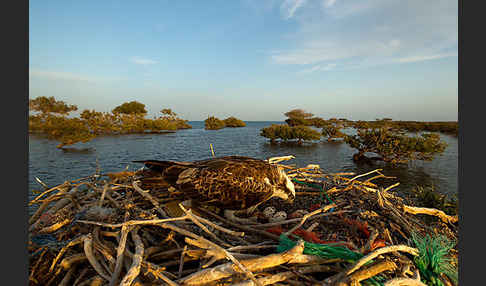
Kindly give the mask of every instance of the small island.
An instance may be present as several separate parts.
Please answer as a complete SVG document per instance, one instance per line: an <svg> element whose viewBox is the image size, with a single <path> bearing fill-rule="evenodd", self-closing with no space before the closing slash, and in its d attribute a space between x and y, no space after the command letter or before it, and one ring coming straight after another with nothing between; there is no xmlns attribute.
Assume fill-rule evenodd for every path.
<svg viewBox="0 0 486 286"><path fill-rule="evenodd" d="M457 136L458 130L458 122L425 122L403 121L394 121L390 118L378 119L374 121L354 121L332 118L325 120L305 111L301 109L295 109L283 114L289 118L284 121L288 124L275 124L261 129L260 135L269 139L271 143L281 142L285 143L296 139L299 145L306 141L312 141L319 140L321 136L327 137L327 142L336 141L344 142L358 151L353 156L353 161L370 164L377 160L394 164L405 164L412 160L418 160L431 161L437 155L442 154L447 146L445 142L441 141L440 135L436 132L440 132ZM356 134L352 135L345 133L344 128L352 128L356 129ZM377 155L369 158L369 153ZM317 131L316 128L321 128L321 132Z"/></svg>
<svg viewBox="0 0 486 286"><path fill-rule="evenodd" d="M134 134L158 134L177 131L175 130L192 128L188 121L180 118L170 109L161 109L161 116L151 119L146 118L147 111L144 104L136 101L126 102L116 107L111 112L100 112L93 110L83 110L79 117L68 117L71 112L79 110L76 105L69 105L65 102L56 100L54 97L46 97L42 96L29 100L29 107L30 111L36 114L29 114L29 133L43 135L50 139L60 142L56 147L62 149L66 146L81 142L87 142L98 136L105 135Z"/></svg>

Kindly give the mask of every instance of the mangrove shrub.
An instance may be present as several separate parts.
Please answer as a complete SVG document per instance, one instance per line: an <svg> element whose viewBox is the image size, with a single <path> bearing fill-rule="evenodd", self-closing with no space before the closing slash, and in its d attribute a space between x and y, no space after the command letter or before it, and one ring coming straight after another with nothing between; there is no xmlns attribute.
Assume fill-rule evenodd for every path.
<svg viewBox="0 0 486 286"><path fill-rule="evenodd" d="M271 126L267 127L261 129L260 135L271 140L271 142L276 142L277 139L284 141L294 140L298 140L299 143L302 143L303 141L318 140L320 139L320 134L318 131L314 130L307 126L291 126L283 124L272 124Z"/></svg>
<svg viewBox="0 0 486 286"><path fill-rule="evenodd" d="M205 129L208 130L216 130L221 129L225 127L225 125L224 121L217 118L213 116L209 116L205 121Z"/></svg>
<svg viewBox="0 0 486 286"><path fill-rule="evenodd" d="M229 117L223 120L226 127L245 127L246 125L246 123L239 119L235 117Z"/></svg>
<svg viewBox="0 0 486 286"><path fill-rule="evenodd" d="M366 158L364 153L369 152L379 155L377 159L392 163L406 163L411 160L432 160L434 156L443 152L448 144L441 141L439 134L433 133L420 134L419 136L408 136L400 130L388 127L382 127L378 128L359 128L356 135L348 135L344 136L344 140L350 146L358 150L358 153L353 156L354 160L358 161Z"/></svg>
<svg viewBox="0 0 486 286"><path fill-rule="evenodd" d="M145 105L136 101L132 101L130 102L126 102L116 107L112 110L112 113L117 114L146 114L147 112L145 108Z"/></svg>

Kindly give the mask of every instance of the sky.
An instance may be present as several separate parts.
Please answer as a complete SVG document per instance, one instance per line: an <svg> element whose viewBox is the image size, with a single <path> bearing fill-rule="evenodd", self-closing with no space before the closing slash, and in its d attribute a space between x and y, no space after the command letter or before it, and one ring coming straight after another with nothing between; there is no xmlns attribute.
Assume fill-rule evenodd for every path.
<svg viewBox="0 0 486 286"><path fill-rule="evenodd" d="M50 96L78 106L79 111L86 109L108 112L122 103L135 100L146 105L149 117L158 116L163 108L170 108L182 118L189 120L203 120L210 116L222 118L233 116L248 121L279 121L285 119L284 113L292 109L300 108L326 119L333 117L355 120L370 120L387 117L395 120L454 121L458 119L458 1L426 0L297 0L129 1L49 1L31 0L29 4L29 97Z"/></svg>

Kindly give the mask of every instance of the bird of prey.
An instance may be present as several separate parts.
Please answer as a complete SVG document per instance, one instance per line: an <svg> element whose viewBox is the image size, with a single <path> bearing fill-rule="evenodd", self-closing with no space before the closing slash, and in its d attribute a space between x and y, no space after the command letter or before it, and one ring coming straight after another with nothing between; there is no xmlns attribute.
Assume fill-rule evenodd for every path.
<svg viewBox="0 0 486 286"><path fill-rule="evenodd" d="M133 161L139 163L143 163L148 169L142 170L140 179L142 188L154 191L162 191L167 190L171 187L182 193L186 200L191 200L193 206L215 206L226 211L240 211L245 210L250 214L262 203L273 197L277 197L292 202L295 197L294 185L283 170L279 167L263 160L240 156L227 156L191 162L163 161L153 160Z"/></svg>

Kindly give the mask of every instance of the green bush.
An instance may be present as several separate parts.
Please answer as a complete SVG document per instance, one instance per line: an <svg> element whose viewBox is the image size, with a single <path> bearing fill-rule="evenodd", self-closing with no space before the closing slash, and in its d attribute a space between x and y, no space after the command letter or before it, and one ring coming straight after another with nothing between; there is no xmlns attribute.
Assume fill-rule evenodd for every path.
<svg viewBox="0 0 486 286"><path fill-rule="evenodd" d="M456 215L458 211L458 202L457 197L448 198L448 196L437 191L433 186L425 187L417 186L411 190L411 192L416 201L416 204L423 207L439 209L450 215Z"/></svg>
<svg viewBox="0 0 486 286"><path fill-rule="evenodd" d="M145 109L145 105L136 101L132 101L130 102L126 102L119 106L118 106L112 110L112 113L117 114L117 113L124 114L146 114L147 112Z"/></svg>
<svg viewBox="0 0 486 286"><path fill-rule="evenodd" d="M216 130L221 129L225 127L225 122L213 116L210 117L208 117L205 121L205 129L208 130Z"/></svg>
<svg viewBox="0 0 486 286"><path fill-rule="evenodd" d="M54 97L48 97L43 96L33 99L29 99L29 107L30 111L36 111L45 114L55 113L59 114L66 115L72 111L76 111L78 109L76 105L67 105L65 102L56 100Z"/></svg>
<svg viewBox="0 0 486 286"><path fill-rule="evenodd" d="M82 119L76 118L67 118L63 116L47 115L49 116L44 117L40 126L40 131L47 136L48 140L49 139L55 140L61 142L56 146L59 148L79 142L87 142L94 138L96 135L89 130L89 128Z"/></svg>
<svg viewBox="0 0 486 286"><path fill-rule="evenodd" d="M325 126L324 125L321 132L324 137L327 137L327 141L332 141L333 139L340 138L344 138L345 134L341 132L339 128L334 125L330 124L329 124Z"/></svg>
<svg viewBox="0 0 486 286"><path fill-rule="evenodd" d="M302 143L303 141L318 140L320 139L320 133L306 126L291 126L283 124L272 124L271 126L267 127L261 129L260 135L271 140L271 142L275 142L278 139L285 141L294 140L298 140L299 143Z"/></svg>
<svg viewBox="0 0 486 286"><path fill-rule="evenodd" d="M441 141L439 134L422 134L418 136L408 136L396 129L387 127L375 128L369 128L363 127L357 130L357 135L344 135L344 141L351 147L357 149L359 153L354 156L355 159L365 159L364 153L369 152L378 154L383 161L389 162L394 164L399 163L406 163L411 160L424 160L428 161L432 160L434 156L443 152L448 144Z"/></svg>
<svg viewBox="0 0 486 286"><path fill-rule="evenodd" d="M246 125L246 123L241 120L234 117L229 117L223 120L226 127L245 127Z"/></svg>

